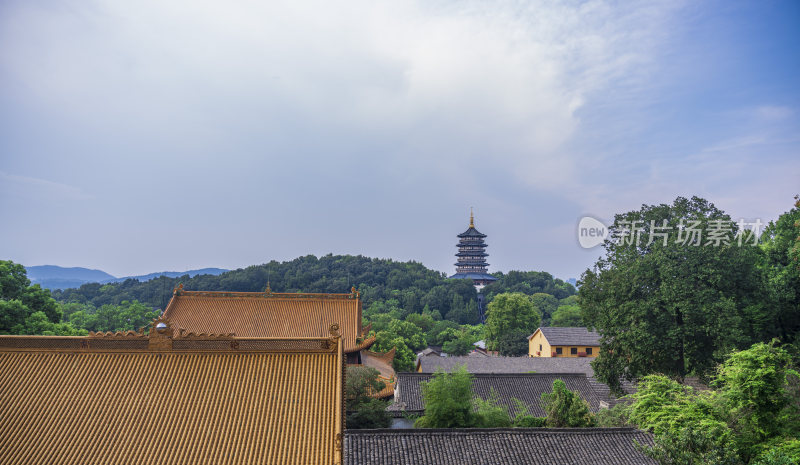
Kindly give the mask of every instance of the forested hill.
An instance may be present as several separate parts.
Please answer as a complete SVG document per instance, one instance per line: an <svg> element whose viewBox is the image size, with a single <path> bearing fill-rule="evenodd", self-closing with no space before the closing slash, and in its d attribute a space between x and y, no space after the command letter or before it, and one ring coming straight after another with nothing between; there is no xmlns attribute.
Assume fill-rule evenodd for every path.
<svg viewBox="0 0 800 465"><path fill-rule="evenodd" d="M361 291L365 309L378 300L396 299L405 313L419 313L427 306L429 310L438 310L443 317L453 310L453 302L468 302L476 298L476 291L469 281L461 280L448 280L444 273L432 270L417 262L402 262L358 256L327 255L320 257L310 255L284 262L274 261L228 272L218 275L184 276L173 278L163 276L146 282L130 279L120 283L102 284L96 283L84 284L79 289L53 290L53 297L62 302L91 303L96 307L136 300L154 308L163 309L169 301L175 286L182 283L187 290L226 291L245 291L256 292L265 290L268 280L273 292L318 292L345 293L353 286ZM507 274L495 273L499 280L485 288L484 292L489 298L503 291L516 291L528 294L547 293L560 300L575 294L575 287L545 272L512 272Z"/></svg>

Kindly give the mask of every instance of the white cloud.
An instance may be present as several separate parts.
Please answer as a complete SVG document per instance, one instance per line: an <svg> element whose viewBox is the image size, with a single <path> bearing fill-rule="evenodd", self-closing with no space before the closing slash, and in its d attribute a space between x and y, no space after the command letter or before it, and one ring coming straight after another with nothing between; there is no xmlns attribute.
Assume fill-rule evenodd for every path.
<svg viewBox="0 0 800 465"><path fill-rule="evenodd" d="M598 92L633 91L653 72L652 58L667 32L675 1L636 7L605 1L571 2L378 2L362 0L341 5L329 2L73 2L50 7L21 3L5 12L0 29L8 46L0 57L3 67L25 83L34 98L53 106L65 118L83 120L99 133L139 132L142 137L173 140L179 145L192 138L207 139L212 147L228 147L252 136L253 126L264 128L251 143L262 143L265 138L293 138L330 132L344 139L375 138L396 149L391 162L422 164L429 170L459 171L458 164L479 159L526 185L555 191L576 176L576 159L562 148L579 130L578 110ZM457 177L473 177L477 174L464 170ZM375 156L371 153L341 156Z"/></svg>

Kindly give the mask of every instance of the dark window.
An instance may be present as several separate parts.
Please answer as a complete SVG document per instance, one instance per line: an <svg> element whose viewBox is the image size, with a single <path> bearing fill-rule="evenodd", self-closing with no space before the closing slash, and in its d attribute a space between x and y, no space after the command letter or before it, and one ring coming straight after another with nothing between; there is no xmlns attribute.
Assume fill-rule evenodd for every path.
<svg viewBox="0 0 800 465"><path fill-rule="evenodd" d="M586 354L588 355L592 355L592 350L594 350L590 347L587 347L586 350Z"/></svg>
<svg viewBox="0 0 800 465"><path fill-rule="evenodd" d="M570 347L570 351L571 355L577 355L578 350L577 349L576 347L572 347L571 349Z"/></svg>
<svg viewBox="0 0 800 465"><path fill-rule="evenodd" d="M562 354L562 349L561 347L557 347L556 350L556 354Z"/></svg>
<svg viewBox="0 0 800 465"><path fill-rule="evenodd" d="M542 346L540 343L539 348L540 352L542 350Z"/></svg>

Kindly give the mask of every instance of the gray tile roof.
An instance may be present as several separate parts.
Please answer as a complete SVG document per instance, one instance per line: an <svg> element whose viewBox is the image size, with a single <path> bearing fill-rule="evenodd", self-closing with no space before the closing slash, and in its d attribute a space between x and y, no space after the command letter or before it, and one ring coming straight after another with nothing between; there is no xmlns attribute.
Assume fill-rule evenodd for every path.
<svg viewBox="0 0 800 465"><path fill-rule="evenodd" d="M378 430L348 430L345 435L345 465L501 465L514 464L547 465L652 465L656 463L635 449L634 441L652 446L651 436L645 432L629 428L502 428L498 429L432 429Z"/></svg>
<svg viewBox="0 0 800 465"><path fill-rule="evenodd" d="M420 356L419 361L422 373L433 373L440 369L447 372L451 371L459 366L464 365L469 373L526 373L530 372L545 373L584 373L588 376L594 376L593 370L590 364L595 358L583 357L564 357L560 358L546 357L509 357L489 356L481 354L472 354L465 356L442 357L438 356Z"/></svg>
<svg viewBox="0 0 800 465"><path fill-rule="evenodd" d="M517 398L527 406L530 414L541 417L547 416L541 405L541 393L552 392L553 382L558 379L563 380L569 390L578 392L590 405L592 411L598 411L601 401L612 403L612 399L608 397L608 392L599 392L584 373L560 374L540 374L474 374L472 389L475 394L483 399L488 399L493 389L499 397L499 403L507 408L512 417L517 413L512 398ZM422 383L431 380L434 375L426 373L398 373L394 403L389 406L390 411L420 414L424 412L424 403L422 395Z"/></svg>
<svg viewBox="0 0 800 465"><path fill-rule="evenodd" d="M423 356L418 359L423 373L433 373L439 370L449 372L464 365L469 373L584 373L589 378L589 382L601 398L608 398L609 407L615 405L619 400L613 398L607 385L596 380L590 363L596 359L585 357L570 358L534 357L513 357L491 356L480 354L472 354L465 356L453 357ZM634 393L637 384L623 380L621 385L626 393Z"/></svg>
<svg viewBox="0 0 800 465"><path fill-rule="evenodd" d="M600 335L594 331L589 331L584 327L540 327L539 329L551 345L596 346L600 345Z"/></svg>

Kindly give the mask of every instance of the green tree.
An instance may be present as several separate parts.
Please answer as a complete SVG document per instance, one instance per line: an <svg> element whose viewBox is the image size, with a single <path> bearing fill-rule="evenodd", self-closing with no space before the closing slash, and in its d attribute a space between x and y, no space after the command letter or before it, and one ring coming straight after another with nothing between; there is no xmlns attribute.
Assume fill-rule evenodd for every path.
<svg viewBox="0 0 800 465"><path fill-rule="evenodd" d="M35 313L41 313L49 323L60 323L62 315L60 308L47 290L43 289L37 284L31 286L24 267L11 261L0 261L0 334L30 334L31 328L40 327L38 323L33 325L28 320ZM41 317L37 316L32 321L39 322Z"/></svg>
<svg viewBox="0 0 800 465"><path fill-rule="evenodd" d="M452 304L451 305L451 309L446 315L446 319L461 324L474 324L478 323L480 318L476 300L470 300L464 303L460 296L456 295Z"/></svg>
<svg viewBox="0 0 800 465"><path fill-rule="evenodd" d="M793 379L796 386L798 379L798 373L790 368L792 359L785 350L772 344L758 343L747 350L733 353L719 370L716 382L730 417L730 422L735 434L737 447L742 453L743 458L749 459L763 451L761 445L785 434L800 434L800 416L792 404L795 393L790 392L789 380Z"/></svg>
<svg viewBox="0 0 800 465"><path fill-rule="evenodd" d="M77 329L68 323L52 323L43 312L39 311L33 313L27 317L23 325L15 327L15 334L41 335L56 336L70 336L87 335L86 331L81 329Z"/></svg>
<svg viewBox="0 0 800 465"><path fill-rule="evenodd" d="M702 465L706 464L723 465L744 465L733 448L727 447L718 440L720 434L726 432L718 425L713 425L707 430L684 427L672 433L657 435L654 439L654 447L637 447L646 455L654 459L661 465Z"/></svg>
<svg viewBox="0 0 800 465"><path fill-rule="evenodd" d="M549 393L542 393L541 395L543 408L547 414L546 419L546 425L549 427L589 427L594 426L594 418L590 410L589 404L581 397L579 393L568 390L565 384L562 380L558 379L553 382L553 391Z"/></svg>
<svg viewBox="0 0 800 465"><path fill-rule="evenodd" d="M473 345L474 341L470 338L463 336L456 339L449 341L445 342L442 348L448 355L455 356L460 356L467 355L473 349Z"/></svg>
<svg viewBox="0 0 800 465"><path fill-rule="evenodd" d="M643 448L643 452L664 465L688 465L704 463L737 464L742 463L732 443L733 432L721 416L724 406L716 392L696 392L691 387L685 386L663 375L648 375L641 380L638 391L633 395L634 402L629 411L631 421L641 428L653 431L655 445L651 448Z"/></svg>
<svg viewBox="0 0 800 465"><path fill-rule="evenodd" d="M527 338L530 334L529 330L516 328L506 331L500 337L495 346L500 355L513 357L522 356L528 354L529 346Z"/></svg>
<svg viewBox="0 0 800 465"><path fill-rule="evenodd" d="M629 427L633 426L629 419L628 405L624 403L620 403L610 408L600 409L594 414L597 427Z"/></svg>
<svg viewBox="0 0 800 465"><path fill-rule="evenodd" d="M70 314L68 320L74 327L91 331L123 331L136 330L142 327L147 327L151 321L159 316L158 312L147 306L137 301L130 302L124 301L119 305L106 304L97 309L87 306Z"/></svg>
<svg viewBox="0 0 800 465"><path fill-rule="evenodd" d="M550 325L551 318L559 306L559 300L552 295L542 292L535 293L531 296L531 300L540 312L542 319L542 325L546 326Z"/></svg>
<svg viewBox="0 0 800 465"><path fill-rule="evenodd" d="M787 343L798 341L800 332L800 262L798 252L800 248L800 200L798 200L794 208L780 216L778 220L769 224L762 235L762 248L764 252L761 267L764 273L768 304L763 312L753 320L754 331L763 333L762 340L776 337Z"/></svg>
<svg viewBox="0 0 800 465"><path fill-rule="evenodd" d="M408 321L395 320L391 322L385 330L378 333L378 337L385 338L389 338L393 339L398 337L402 339L409 348L414 351L420 351L427 347L427 342L421 328Z"/></svg>
<svg viewBox="0 0 800 465"><path fill-rule="evenodd" d="M428 428L462 428L475 426L476 420L476 415L473 408L472 376L463 366L449 373L438 371L430 381L421 384L426 414L415 421L415 427Z"/></svg>
<svg viewBox="0 0 800 465"><path fill-rule="evenodd" d="M485 330L487 345L490 350L497 350L503 336L514 331L513 338L525 333L523 339L534 332L540 326L541 316L529 297L521 293L504 293L496 296L488 306Z"/></svg>
<svg viewBox="0 0 800 465"><path fill-rule="evenodd" d="M800 439L788 439L772 446L762 454L759 457L755 462L755 465L795 465L800 463Z"/></svg>
<svg viewBox="0 0 800 465"><path fill-rule="evenodd" d="M352 429L375 428L388 428L391 423L391 418L386 410L388 402L373 397L374 393L380 392L386 385L378 379L379 372L373 368L365 367L348 367L347 372L345 389L347 414L346 419L347 428Z"/></svg>
<svg viewBox="0 0 800 465"><path fill-rule="evenodd" d="M395 348L396 350L393 362L393 367L395 371L400 372L414 371L415 367L416 356L415 352L410 349L403 338L389 332L381 331L376 334L376 341L372 349L381 352L385 352Z"/></svg>
<svg viewBox="0 0 800 465"><path fill-rule="evenodd" d="M474 427L483 428L499 428L512 426L512 424L507 407L501 404L499 395L494 388L490 388L489 396L485 399L475 396L473 400L475 415L475 420Z"/></svg>
<svg viewBox="0 0 800 465"><path fill-rule="evenodd" d="M25 291L30 287L30 281L27 277L25 267L12 261L6 261L0 260L0 297L4 300L20 300Z"/></svg>
<svg viewBox="0 0 800 465"><path fill-rule="evenodd" d="M430 345L442 346L447 341L453 340L459 337L459 325L453 321L447 320L441 320L436 322L430 330L426 334L426 339Z"/></svg>
<svg viewBox="0 0 800 465"><path fill-rule="evenodd" d="M415 325L419 327L422 331L426 332L430 330L434 325L436 323L433 317L429 314L422 314L414 313L408 315L405 319L406 321Z"/></svg>
<svg viewBox="0 0 800 465"><path fill-rule="evenodd" d="M558 327L577 327L584 326L582 314L579 305L562 305L552 314L551 326Z"/></svg>
<svg viewBox="0 0 800 465"><path fill-rule="evenodd" d="M643 206L640 210L617 215L611 231L617 235L633 230L620 241L607 240L604 244L605 256L583 274L578 296L586 323L598 329L601 335L601 348L593 366L598 378L618 391L620 377L634 379L652 372L660 372L681 378L690 372L706 376L730 349L746 347L755 337L746 323L763 310L761 278L756 266L759 258L759 248L748 245L739 246L730 217L705 200L695 197L690 200L678 197L672 205ZM708 242L712 237L701 235L711 230L719 231L720 243ZM700 231L700 245L693 245L693 230Z"/></svg>
<svg viewBox="0 0 800 465"><path fill-rule="evenodd" d="M719 388L715 391L696 391L663 375L647 375L640 381L638 391L631 396L633 402L628 411L630 421L642 428L652 430L655 436L654 448L644 448L645 453L664 464L724 463L729 464L780 464L800 453L800 443L796 439L800 431L800 416L796 405L797 373L790 368L790 358L786 351L772 344L757 343L749 349L732 354L719 369L719 374L713 385Z"/></svg>
<svg viewBox="0 0 800 465"><path fill-rule="evenodd" d="M486 286L482 291L489 302L497 295L502 293L519 292L528 295L533 295L537 293L545 293L553 296L557 299L562 299L575 294L575 289L572 285L554 277L550 274L545 272L529 271L510 271L508 274L498 273L493 274L498 280Z"/></svg>
<svg viewBox="0 0 800 465"><path fill-rule="evenodd" d="M514 405L514 409L515 415L511 426L527 428L533 427L546 427L546 417L536 417L531 414L527 405L520 400L512 397L511 400Z"/></svg>

